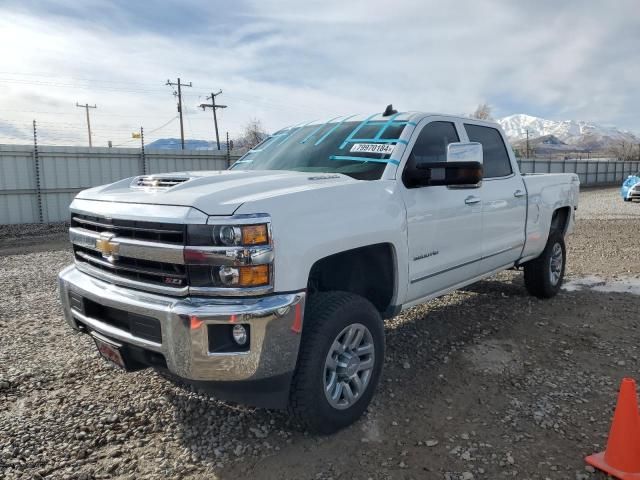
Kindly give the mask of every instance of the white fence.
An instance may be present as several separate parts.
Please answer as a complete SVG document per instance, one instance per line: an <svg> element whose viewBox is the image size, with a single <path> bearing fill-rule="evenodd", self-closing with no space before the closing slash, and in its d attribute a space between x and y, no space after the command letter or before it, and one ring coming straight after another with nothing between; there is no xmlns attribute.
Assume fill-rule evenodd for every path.
<svg viewBox="0 0 640 480"><path fill-rule="evenodd" d="M76 193L83 189L142 174L190 170L222 170L239 157L210 151L187 151L147 150L143 156L141 149L129 148L38 147L37 153L32 146L0 145L0 224L43 223L68 220L68 206ZM578 173L582 186L612 184L620 184L625 177L640 172L640 161L624 162L615 159L579 160L518 159L522 173Z"/></svg>
<svg viewBox="0 0 640 480"><path fill-rule="evenodd" d="M68 220L68 205L80 190L137 175L155 173L190 170L223 170L238 157L216 152L195 150L189 151L146 150L143 156L140 149L130 148L38 147L37 152L32 146L0 145L0 224L44 223Z"/></svg>
<svg viewBox="0 0 640 480"><path fill-rule="evenodd" d="M582 186L591 186L613 184L621 184L624 179L628 176L640 172L640 161L619 161L613 157L609 159L605 158L590 160L579 160L575 159L557 160L527 158L525 159L517 159L522 173L577 173L579 177Z"/></svg>

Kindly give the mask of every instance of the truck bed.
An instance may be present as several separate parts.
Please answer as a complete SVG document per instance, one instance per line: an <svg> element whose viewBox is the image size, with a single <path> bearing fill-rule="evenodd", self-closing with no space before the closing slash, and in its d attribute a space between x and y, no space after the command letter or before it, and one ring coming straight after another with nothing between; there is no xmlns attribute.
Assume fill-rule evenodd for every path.
<svg viewBox="0 0 640 480"><path fill-rule="evenodd" d="M578 203L579 185L579 176L573 173L558 173L546 174L523 174L522 178L527 192L527 215L525 231L526 239L521 261L525 261L538 255L546 243L551 223L551 215L556 209L565 207L569 209L570 220L565 233L570 233L573 229L573 216Z"/></svg>

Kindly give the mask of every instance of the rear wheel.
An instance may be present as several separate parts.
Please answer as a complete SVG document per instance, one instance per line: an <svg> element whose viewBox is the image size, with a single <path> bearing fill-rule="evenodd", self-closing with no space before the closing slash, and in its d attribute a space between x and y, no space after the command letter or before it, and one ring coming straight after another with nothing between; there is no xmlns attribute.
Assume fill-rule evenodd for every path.
<svg viewBox="0 0 640 480"><path fill-rule="evenodd" d="M332 433L355 422L369 405L381 373L384 356L384 334L383 323L379 313L369 301L355 294L335 291L314 293L309 300L305 312L303 336L299 358L291 389L290 410L309 431L325 434Z"/></svg>
<svg viewBox="0 0 640 480"><path fill-rule="evenodd" d="M565 269L566 257L566 249L563 236L559 231L552 231L550 235L544 250L538 258L528 262L524 266L524 275L525 285L529 293L539 298L550 298L556 295L560 289L563 281Z"/></svg>

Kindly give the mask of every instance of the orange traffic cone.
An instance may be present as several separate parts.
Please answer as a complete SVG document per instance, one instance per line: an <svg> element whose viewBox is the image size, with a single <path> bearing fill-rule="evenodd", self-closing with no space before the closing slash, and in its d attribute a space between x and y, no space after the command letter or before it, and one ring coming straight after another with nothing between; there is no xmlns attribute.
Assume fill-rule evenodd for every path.
<svg viewBox="0 0 640 480"><path fill-rule="evenodd" d="M605 452L598 453L587 457L586 462L614 477L623 480L640 480L640 417L636 389L636 382L630 378L623 378L621 385L618 400Z"/></svg>

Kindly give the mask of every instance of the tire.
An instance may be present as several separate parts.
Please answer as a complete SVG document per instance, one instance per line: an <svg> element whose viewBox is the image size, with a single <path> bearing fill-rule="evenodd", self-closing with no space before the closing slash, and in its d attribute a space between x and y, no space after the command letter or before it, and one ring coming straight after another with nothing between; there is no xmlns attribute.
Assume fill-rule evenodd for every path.
<svg viewBox="0 0 640 480"><path fill-rule="evenodd" d="M624 198L622 199L626 202L631 202L632 199L630 198Z"/></svg>
<svg viewBox="0 0 640 480"><path fill-rule="evenodd" d="M353 423L363 414L370 402L381 374L385 351L384 328L380 314L368 300L357 295L345 292L315 292L308 300L305 311L303 334L297 366L292 382L289 407L291 412L309 432L323 434L331 434ZM362 353L356 355L354 350L349 348L341 353L335 347L347 343L349 332L353 335L351 344L359 346L360 353L372 350L372 354ZM339 395L333 402L325 392L328 383L328 392ZM354 395L354 400L349 400L347 393ZM360 392L354 375L358 377ZM340 387L338 383L344 383L349 386ZM349 359L349 355L357 358Z"/></svg>
<svg viewBox="0 0 640 480"><path fill-rule="evenodd" d="M552 298L558 293L562 285L565 271L566 259L566 249L563 236L559 231L552 231L549 236L546 246L541 255L537 258L528 262L524 266L524 279L526 288L530 294L539 298ZM557 266L557 262L561 257L561 265Z"/></svg>

